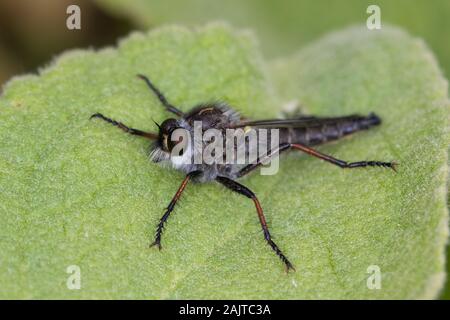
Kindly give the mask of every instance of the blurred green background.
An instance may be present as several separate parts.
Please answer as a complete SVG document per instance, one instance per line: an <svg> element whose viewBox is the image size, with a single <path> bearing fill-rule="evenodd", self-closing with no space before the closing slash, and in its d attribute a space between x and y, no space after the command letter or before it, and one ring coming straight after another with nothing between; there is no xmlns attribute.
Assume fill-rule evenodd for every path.
<svg viewBox="0 0 450 320"><path fill-rule="evenodd" d="M82 0L3 0L0 3L0 84L4 83L14 75L34 71L40 66L50 62L53 56L66 49L82 47L98 48L107 45L114 45L117 39L136 29L145 30L169 23L179 23L193 26L216 20L228 21L235 26L254 30L260 40L261 49L268 60L292 54L307 43L326 33L348 25L364 23L369 15L366 11L369 5L374 4L380 6L382 24L393 24L404 28L412 35L423 38L434 52L446 77L450 77L450 0L389 0L377 1L355 0L235 0L222 1L212 0ZM66 8L71 4L77 4L81 9L82 30L67 30L66 25ZM441 298L450 300L450 286L448 282ZM446 270L450 271L449 263Z"/></svg>

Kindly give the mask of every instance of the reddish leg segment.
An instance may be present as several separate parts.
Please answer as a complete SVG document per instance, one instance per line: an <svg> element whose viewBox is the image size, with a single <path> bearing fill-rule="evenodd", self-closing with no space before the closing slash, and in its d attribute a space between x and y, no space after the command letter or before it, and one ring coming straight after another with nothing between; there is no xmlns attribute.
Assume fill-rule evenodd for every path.
<svg viewBox="0 0 450 320"><path fill-rule="evenodd" d="M193 177L201 173L199 172L201 171L194 171L187 174L171 201L166 209L166 211L162 217L161 217L160 221L157 226L155 238L154 242L149 246L157 246L159 250L160 248L161 250L161 238L164 227L164 225L168 218L170 214L173 210L177 202L181 196L186 186L191 179Z"/></svg>
<svg viewBox="0 0 450 320"><path fill-rule="evenodd" d="M283 253L272 239L270 234L268 228L262 208L255 194L251 190L239 183L231 179L224 177L218 176L216 180L231 190L243 195L253 200L256 208L260 223L262 227L264 234L265 239L272 249L284 263L287 271L291 270L295 271L295 269L291 263Z"/></svg>
<svg viewBox="0 0 450 320"><path fill-rule="evenodd" d="M257 159L256 163L247 165L239 171L237 176L241 177L249 173L263 164L267 160L276 154L290 149L294 149L302 151L310 155L318 158L338 166L342 168L354 168L371 166L376 167L385 167L390 168L395 171L398 164L395 162L369 161L348 162L343 160L340 160L329 155L324 154L316 150L304 145L300 144L287 143L279 144L279 148L275 150L269 154Z"/></svg>

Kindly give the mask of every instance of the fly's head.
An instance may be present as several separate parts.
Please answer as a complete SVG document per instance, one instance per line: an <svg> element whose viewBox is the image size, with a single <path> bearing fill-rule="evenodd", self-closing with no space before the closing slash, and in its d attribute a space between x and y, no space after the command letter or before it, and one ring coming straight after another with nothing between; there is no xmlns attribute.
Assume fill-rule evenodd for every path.
<svg viewBox="0 0 450 320"><path fill-rule="evenodd" d="M183 121L170 118L162 122L161 125L157 125L159 129L158 138L155 142L152 148L151 155L152 161L156 162L160 162L166 160L170 160L173 155L178 156L182 156L187 146L187 138L186 134L188 133L187 129L183 127Z"/></svg>

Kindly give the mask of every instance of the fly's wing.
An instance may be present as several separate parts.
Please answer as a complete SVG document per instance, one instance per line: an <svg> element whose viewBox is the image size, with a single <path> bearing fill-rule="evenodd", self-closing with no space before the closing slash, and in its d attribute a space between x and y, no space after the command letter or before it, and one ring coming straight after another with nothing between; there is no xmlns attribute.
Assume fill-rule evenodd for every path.
<svg viewBox="0 0 450 320"><path fill-rule="evenodd" d="M279 139L280 143L297 143L312 146L335 140L360 130L364 130L381 123L380 118L372 113L367 116L355 115L357 114L339 117L325 117L303 116L298 118L288 119L248 120L246 118L238 123L233 124L231 128L255 129L257 131L264 129L279 129Z"/></svg>
<svg viewBox="0 0 450 320"><path fill-rule="evenodd" d="M326 117L304 116L298 118L290 119L278 119L256 120L243 120L238 123L233 124L230 128L254 127L255 128L307 128L320 126L328 124L333 124L345 122L350 121L360 120L362 118L366 118L359 115L348 115L350 116L336 117Z"/></svg>
<svg viewBox="0 0 450 320"><path fill-rule="evenodd" d="M330 141L335 140L359 130L366 129L374 125L379 124L381 120L374 114L370 114L367 116L352 115L337 117L325 117L305 116L289 119L275 119L257 120L241 119L239 122L230 124L227 128L240 129L249 137L256 132L257 144L249 143L233 144L235 149L234 155L242 151L246 154L246 158L250 158L255 159L261 157L261 150L263 155L270 154L276 150L281 143L295 143L310 146L315 146ZM224 169L222 175L229 175L235 177L245 165L239 164L235 164ZM272 130L265 129L279 129L277 137L273 139Z"/></svg>

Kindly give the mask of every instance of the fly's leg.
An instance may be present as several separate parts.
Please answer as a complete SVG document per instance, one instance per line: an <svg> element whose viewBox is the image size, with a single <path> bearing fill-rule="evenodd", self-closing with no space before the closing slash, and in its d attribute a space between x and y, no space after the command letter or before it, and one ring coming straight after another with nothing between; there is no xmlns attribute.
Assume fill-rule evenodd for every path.
<svg viewBox="0 0 450 320"><path fill-rule="evenodd" d="M246 166L240 170L237 174L238 178L243 176L251 172L259 167L268 160L277 154L279 154L284 151L288 150L290 148L290 144L288 143L284 143L279 145L277 149L273 151L272 150L267 154L257 159L257 161Z"/></svg>
<svg viewBox="0 0 450 320"><path fill-rule="evenodd" d="M180 117L184 115L184 113L180 110L168 102L164 95L159 91L147 77L141 74L136 75L141 79L145 81L147 85L151 90L157 97L162 104L168 111L173 113Z"/></svg>
<svg viewBox="0 0 450 320"><path fill-rule="evenodd" d="M188 173L182 182L176 193L169 204L164 214L161 218L157 226L154 242L150 245L150 247L155 246L157 246L160 251L161 249L161 238L164 227L164 225L168 218L170 214L173 210L177 202L181 196L187 184L191 178L201 173L199 172L201 171L195 171Z"/></svg>
<svg viewBox="0 0 450 320"><path fill-rule="evenodd" d="M231 190L252 199L255 205L259 219L260 223L262 227L265 239L272 249L275 252L285 265L287 273L290 269L294 271L296 270L287 258L272 239L270 234L268 228L262 208L255 194L251 190L239 183L235 181L228 178L219 176L216 180Z"/></svg>
<svg viewBox="0 0 450 320"><path fill-rule="evenodd" d="M152 140L156 140L158 136L157 134L148 132L145 132L137 129L131 128L122 123L109 118L99 113L98 113L91 115L90 119L95 118L99 118L115 126L116 126L125 132L130 134L144 137Z"/></svg>
<svg viewBox="0 0 450 320"><path fill-rule="evenodd" d="M370 161L349 162L337 159L333 157L322 153L318 151L304 145L300 144L290 144L291 148L302 151L308 154L343 168L354 168L371 166L374 167L385 167L390 168L396 172L396 165L399 165L395 162Z"/></svg>
<svg viewBox="0 0 450 320"><path fill-rule="evenodd" d="M279 148L269 154L257 159L255 163L247 165L238 172L237 177L241 177L247 174L261 166L264 162L272 157L277 153L278 154L291 148L302 151L308 154L343 168L354 168L371 166L374 167L386 167L396 171L397 162L368 161L349 162L337 159L331 156L321 153L318 151L304 145L298 144L284 143L279 145Z"/></svg>

